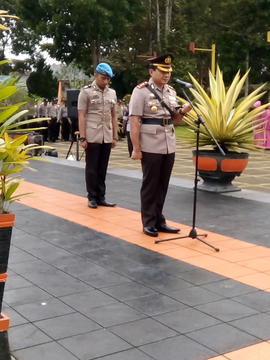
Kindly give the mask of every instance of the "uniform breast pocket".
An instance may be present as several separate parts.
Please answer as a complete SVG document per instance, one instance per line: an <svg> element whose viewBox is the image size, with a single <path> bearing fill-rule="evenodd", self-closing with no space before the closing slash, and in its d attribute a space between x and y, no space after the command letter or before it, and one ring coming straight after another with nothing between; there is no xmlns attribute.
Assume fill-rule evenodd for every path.
<svg viewBox="0 0 270 360"><path fill-rule="evenodd" d="M105 108L107 111L111 110L114 106L115 105L115 101L112 99L105 99Z"/></svg>
<svg viewBox="0 0 270 360"><path fill-rule="evenodd" d="M92 98L94 99L90 99L90 105L92 109L99 109L101 106L101 99L96 99Z"/></svg>

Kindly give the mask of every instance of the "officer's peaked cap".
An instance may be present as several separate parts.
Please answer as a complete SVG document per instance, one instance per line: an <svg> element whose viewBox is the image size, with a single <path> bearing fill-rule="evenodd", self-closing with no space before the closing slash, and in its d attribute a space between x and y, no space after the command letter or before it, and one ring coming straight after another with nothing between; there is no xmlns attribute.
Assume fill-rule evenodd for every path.
<svg viewBox="0 0 270 360"><path fill-rule="evenodd" d="M153 65L158 69L162 71L169 72L173 71L172 70L172 62L174 58L172 54L164 54L157 57L152 58L148 59L149 65Z"/></svg>
<svg viewBox="0 0 270 360"><path fill-rule="evenodd" d="M110 65L106 63L99 63L96 68L96 72L110 77L111 79L114 75L112 69Z"/></svg>

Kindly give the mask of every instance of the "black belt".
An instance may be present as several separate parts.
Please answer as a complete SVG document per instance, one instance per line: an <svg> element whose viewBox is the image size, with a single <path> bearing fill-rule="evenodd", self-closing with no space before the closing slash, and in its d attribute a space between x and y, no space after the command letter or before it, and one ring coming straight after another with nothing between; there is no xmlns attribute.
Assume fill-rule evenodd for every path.
<svg viewBox="0 0 270 360"><path fill-rule="evenodd" d="M142 124L157 125L166 126L164 125L169 125L173 123L172 119L158 118L142 118L141 120Z"/></svg>

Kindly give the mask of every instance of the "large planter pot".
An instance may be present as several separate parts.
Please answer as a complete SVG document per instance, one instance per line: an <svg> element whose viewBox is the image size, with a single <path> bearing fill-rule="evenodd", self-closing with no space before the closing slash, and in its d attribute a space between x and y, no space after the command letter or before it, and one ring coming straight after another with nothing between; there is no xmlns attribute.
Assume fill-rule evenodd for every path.
<svg viewBox="0 0 270 360"><path fill-rule="evenodd" d="M10 249L12 230L14 223L15 215L13 214L0 214L0 316L1 318L2 304L2 303L4 292L5 283L7 278L7 272L9 255Z"/></svg>
<svg viewBox="0 0 270 360"><path fill-rule="evenodd" d="M222 193L226 192L239 191L242 189L230 183L236 176L240 176L242 172L246 167L248 163L248 153L240 153L232 152L228 153L224 156L218 152L211 150L199 150L198 156L198 168L199 176L203 179L203 183L198 185L198 189L205 191ZM193 159L194 165L196 160L196 149L193 152Z"/></svg>

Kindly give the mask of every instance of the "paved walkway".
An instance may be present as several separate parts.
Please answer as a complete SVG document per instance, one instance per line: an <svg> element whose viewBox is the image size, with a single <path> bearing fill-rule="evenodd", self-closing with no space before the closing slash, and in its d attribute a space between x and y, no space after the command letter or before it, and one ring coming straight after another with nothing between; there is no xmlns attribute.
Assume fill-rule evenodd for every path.
<svg viewBox="0 0 270 360"><path fill-rule="evenodd" d="M241 176L235 179L233 183L243 189L249 189L270 192L270 151L266 150L261 152L254 152L250 153L249 162L248 166ZM177 140L177 144L176 159L172 176L192 180L194 177L194 168L192 160L191 149L183 148L180 140ZM109 166L110 169L140 169L140 163L136 161L131 160L128 156L126 140L124 139L119 142L116 148L112 151ZM60 157L66 157L70 144L67 142L58 142L51 145L57 149ZM76 146L75 142L70 153L76 156ZM80 157L83 155L80 149Z"/></svg>
<svg viewBox="0 0 270 360"><path fill-rule="evenodd" d="M8 279L4 300L4 312L11 317L11 326L8 334L11 351L17 360L154 360L268 360L270 356L270 195L258 176L257 183L264 191L260 192L250 184L241 192L224 195L199 192L196 224L199 234L207 233L207 241L220 249L219 253L195 239L187 238L154 244L153 239L142 234L139 209L140 168L138 163L128 159L125 142L120 142L118 148L113 151L107 181L107 199L118 203L116 208L89 209L86 205L83 162L70 161L59 158L50 158L50 163L39 162L34 164L37 172L27 171L21 191L35 193L15 205L16 221L13 233ZM164 211L169 223L180 227L183 237L189 234L191 224L193 195L192 189L193 171L188 151L180 150L182 160L178 157ZM250 161L257 167L259 162L266 164L269 153L263 153L259 159ZM65 154L69 144L56 144ZM159 239L164 240L170 236L160 233ZM178 177L185 167L185 178Z"/></svg>

